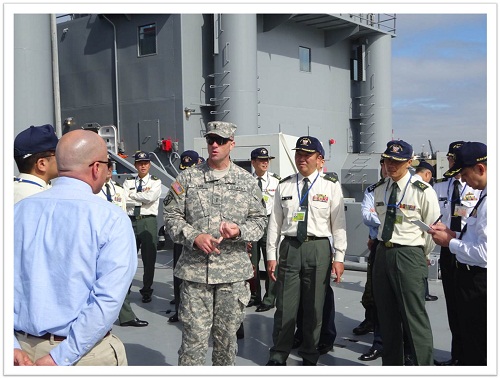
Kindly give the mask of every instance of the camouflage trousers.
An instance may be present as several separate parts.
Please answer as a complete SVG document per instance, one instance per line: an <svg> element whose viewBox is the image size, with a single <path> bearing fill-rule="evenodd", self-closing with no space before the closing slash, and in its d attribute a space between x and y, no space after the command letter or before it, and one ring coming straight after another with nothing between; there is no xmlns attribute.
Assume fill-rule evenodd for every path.
<svg viewBox="0 0 500 379"><path fill-rule="evenodd" d="M236 332L245 317L245 308L250 299L249 284L244 281L232 283L212 284L197 283L183 280L181 286L181 301L179 311L179 318L183 323L182 342L179 352L178 364L182 366L189 365L205 365L210 335L213 342L212 364L215 366L234 365L237 348Z"/></svg>

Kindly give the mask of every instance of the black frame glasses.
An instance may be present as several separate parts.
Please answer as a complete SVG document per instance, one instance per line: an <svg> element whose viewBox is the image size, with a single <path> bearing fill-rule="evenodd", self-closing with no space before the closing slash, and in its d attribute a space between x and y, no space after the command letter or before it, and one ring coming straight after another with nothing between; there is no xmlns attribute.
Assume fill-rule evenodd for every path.
<svg viewBox="0 0 500 379"><path fill-rule="evenodd" d="M216 135L208 135L210 136L206 136L206 141L208 145L212 145L216 142L218 146L221 146L226 144L231 140L230 138L226 138Z"/></svg>
<svg viewBox="0 0 500 379"><path fill-rule="evenodd" d="M99 163L107 165L109 165L110 162L108 161L100 161L98 160L93 162L87 167L92 167L95 163Z"/></svg>

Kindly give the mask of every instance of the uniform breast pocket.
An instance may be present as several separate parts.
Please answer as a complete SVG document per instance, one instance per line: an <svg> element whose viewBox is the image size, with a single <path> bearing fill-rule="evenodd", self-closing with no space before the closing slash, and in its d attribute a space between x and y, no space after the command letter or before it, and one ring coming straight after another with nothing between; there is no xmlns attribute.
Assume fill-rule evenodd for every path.
<svg viewBox="0 0 500 379"><path fill-rule="evenodd" d="M238 224L242 224L246 219L250 205L252 195L246 191L242 189L238 188L229 188L223 195L223 200L221 205L225 219ZM256 201L260 201L258 198Z"/></svg>
<svg viewBox="0 0 500 379"><path fill-rule="evenodd" d="M330 207L328 202L314 201L313 200L310 204L310 210L314 217L318 219L327 219L329 216Z"/></svg>
<svg viewBox="0 0 500 379"><path fill-rule="evenodd" d="M193 221L203 217L208 217L210 213L209 209L210 207L210 202L211 194L208 188L203 188L191 186L188 186L186 193L186 202L185 204L187 217L191 217Z"/></svg>

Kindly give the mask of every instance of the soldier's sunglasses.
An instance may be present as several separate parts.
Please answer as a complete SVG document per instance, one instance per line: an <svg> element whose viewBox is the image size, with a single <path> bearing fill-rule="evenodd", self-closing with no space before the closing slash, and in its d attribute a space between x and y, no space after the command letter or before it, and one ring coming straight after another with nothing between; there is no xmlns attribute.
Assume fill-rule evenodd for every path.
<svg viewBox="0 0 500 379"><path fill-rule="evenodd" d="M230 139L228 138L224 138L220 136L216 136L210 135L211 136L206 136L206 141L208 145L213 145L215 141L216 144L220 146L224 145L230 141Z"/></svg>

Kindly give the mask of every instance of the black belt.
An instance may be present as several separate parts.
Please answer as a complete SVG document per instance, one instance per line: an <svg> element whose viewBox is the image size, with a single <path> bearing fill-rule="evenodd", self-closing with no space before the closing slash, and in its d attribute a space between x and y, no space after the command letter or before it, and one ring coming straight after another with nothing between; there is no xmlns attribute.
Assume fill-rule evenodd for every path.
<svg viewBox="0 0 500 379"><path fill-rule="evenodd" d="M389 241L385 242L383 241L379 241L379 243L381 243L387 248L393 248L402 247L406 245L403 245L395 243Z"/></svg>
<svg viewBox="0 0 500 379"><path fill-rule="evenodd" d="M27 337L37 338L46 340L50 340L52 336L53 338L53 340L56 341L61 342L59 341L63 341L68 337L62 336L52 335L51 333L47 333L43 335L39 336L32 335L23 331L17 331L17 330L14 332L21 334L22 334ZM102 337L105 338L110 335L110 332L112 331L109 331Z"/></svg>
<svg viewBox="0 0 500 379"><path fill-rule="evenodd" d="M138 220L146 218L155 217L157 216L151 215L141 215L139 216L129 216L131 220Z"/></svg>
<svg viewBox="0 0 500 379"><path fill-rule="evenodd" d="M305 242L313 241L315 240L319 240L328 239L328 237L321 237L311 236L307 236L304 241ZM285 236L285 239L287 239L295 241L300 242L297 237L289 236Z"/></svg>
<svg viewBox="0 0 500 379"><path fill-rule="evenodd" d="M455 264L457 268L465 271L469 271L474 273L477 272L485 272L488 270L485 268L481 268L483 267L469 265L461 263L456 260L455 259Z"/></svg>

